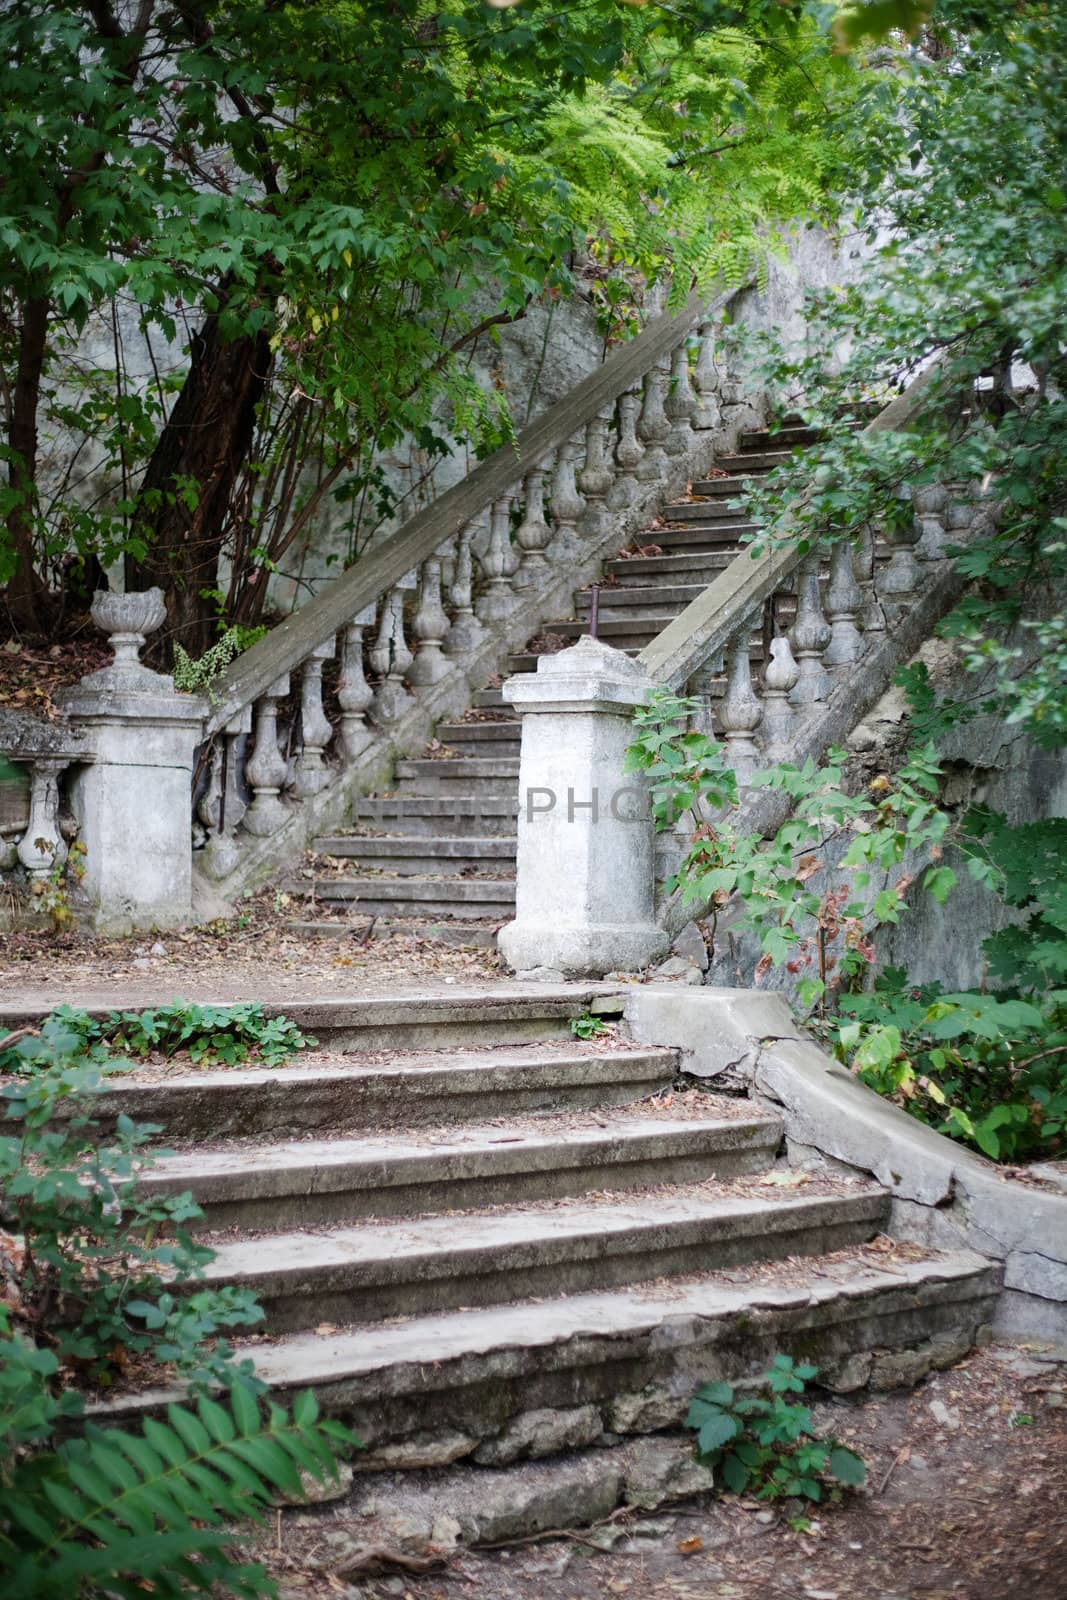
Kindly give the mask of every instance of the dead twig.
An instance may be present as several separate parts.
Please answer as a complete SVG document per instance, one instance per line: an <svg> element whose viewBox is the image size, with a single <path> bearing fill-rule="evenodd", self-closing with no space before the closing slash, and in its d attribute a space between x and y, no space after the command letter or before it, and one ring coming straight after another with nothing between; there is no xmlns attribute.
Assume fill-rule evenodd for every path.
<svg viewBox="0 0 1067 1600"><path fill-rule="evenodd" d="M332 1569L333 1575L339 1578L348 1578L376 1570L381 1567L395 1567L407 1572L424 1573L443 1567L447 1564L445 1557L440 1554L422 1557L412 1556L386 1546L377 1545L364 1547L340 1566Z"/></svg>

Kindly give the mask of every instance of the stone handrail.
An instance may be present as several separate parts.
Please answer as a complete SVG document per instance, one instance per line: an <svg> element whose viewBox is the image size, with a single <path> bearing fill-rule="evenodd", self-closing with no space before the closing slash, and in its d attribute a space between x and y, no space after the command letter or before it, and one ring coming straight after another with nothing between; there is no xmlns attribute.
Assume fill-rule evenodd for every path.
<svg viewBox="0 0 1067 1600"><path fill-rule="evenodd" d="M376 551L368 555L241 655L212 686L212 708L204 731L208 736L221 730L285 674L291 672L391 588L411 573L534 470L546 470L546 460L644 379L685 340L697 321L710 323L739 290L718 293L710 303L693 294L680 312L658 315L632 340L609 355L602 365L561 400L521 431L514 444L504 445L414 516Z"/></svg>
<svg viewBox="0 0 1067 1600"><path fill-rule="evenodd" d="M7 871L20 866L31 880L46 878L56 867L61 867L67 856L67 839L61 816L59 777L73 764L91 763L94 755L81 731L64 723L49 723L14 709L0 707L0 749L15 768L25 768L28 775L25 815L4 820L11 825L0 828L0 870Z"/></svg>

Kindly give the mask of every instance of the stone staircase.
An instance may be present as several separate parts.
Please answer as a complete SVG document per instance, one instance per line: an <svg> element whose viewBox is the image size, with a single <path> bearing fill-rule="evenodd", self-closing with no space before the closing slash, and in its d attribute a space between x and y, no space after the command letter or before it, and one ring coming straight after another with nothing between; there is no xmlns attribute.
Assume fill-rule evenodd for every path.
<svg viewBox="0 0 1067 1600"><path fill-rule="evenodd" d="M625 1024L626 992L605 985L497 985L476 991L286 1006L286 1015L318 1037L318 1047L297 1065L108 1081L106 1108L160 1124L169 1152L143 1181L156 1192L191 1192L205 1211L204 1237L217 1250L207 1280L253 1288L266 1308L265 1334L247 1347L260 1373L281 1395L313 1384L323 1404L348 1419L369 1447L356 1463L362 1470L471 1464L489 1471L520 1460L595 1446L607 1481L626 1499L625 1473L607 1470L626 1437L676 1428L701 1381L753 1377L778 1350L816 1361L830 1387L893 1386L960 1357L991 1318L999 1270L975 1254L931 1250L886 1239L891 1201L879 1184L826 1167L797 1171L782 1158L782 1121L760 1101L709 1092L681 1074L676 1050L633 1042ZM107 1413L129 1415L163 1403L162 1393L109 1397ZM576 1039L572 1023L595 1013L608 1032ZM676 1440L677 1459L692 1462L690 1444Z"/></svg>
<svg viewBox="0 0 1067 1600"><path fill-rule="evenodd" d="M498 927L514 914L516 830L521 722L507 709L499 686L475 692L467 717L438 725L433 746L424 758L397 761L393 788L355 801L355 828L316 839L312 845L328 870L311 881L292 879L289 886L314 902L316 916L293 919L294 930L318 934L328 930L368 938L412 935L459 945L493 947ZM738 453L720 455L714 476L693 481L691 493L667 505L653 524L605 566L598 596L597 636L627 655L636 657L737 555L756 527L734 504L748 479L765 475L817 436L789 417L778 430L743 433ZM507 659L508 673L535 672L540 653L566 647L589 632L592 593L588 588L574 593L574 616L545 623L537 637ZM753 631L749 656L756 667L765 659L762 633ZM775 597L779 623L791 617L796 602L787 595ZM711 684L712 693L722 692L721 678Z"/></svg>

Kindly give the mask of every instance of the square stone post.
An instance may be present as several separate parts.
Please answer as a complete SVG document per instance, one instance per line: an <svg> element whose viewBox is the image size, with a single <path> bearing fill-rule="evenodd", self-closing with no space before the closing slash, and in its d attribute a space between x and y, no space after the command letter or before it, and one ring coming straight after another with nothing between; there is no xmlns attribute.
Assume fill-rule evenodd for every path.
<svg viewBox="0 0 1067 1600"><path fill-rule="evenodd" d="M513 970L597 977L615 970L637 971L666 952L669 940L654 918L654 834L647 794L639 778L624 773L624 753L633 739L633 710L645 700L651 686L642 668L626 656L595 639L583 638L572 648L540 658L536 673L516 675L505 682L503 695L522 715L515 920L500 930L499 949Z"/></svg>
<svg viewBox="0 0 1067 1600"><path fill-rule="evenodd" d="M160 590L135 594L98 593L93 604L93 620L112 636L115 661L57 696L72 723L82 729L94 753L93 765L81 768L72 785L72 801L86 850L84 888L95 908L95 924L105 932L186 926L192 918L192 776L195 751L201 741L205 706L199 698L175 691L172 679L141 666L138 655L145 633L159 626L165 614Z"/></svg>

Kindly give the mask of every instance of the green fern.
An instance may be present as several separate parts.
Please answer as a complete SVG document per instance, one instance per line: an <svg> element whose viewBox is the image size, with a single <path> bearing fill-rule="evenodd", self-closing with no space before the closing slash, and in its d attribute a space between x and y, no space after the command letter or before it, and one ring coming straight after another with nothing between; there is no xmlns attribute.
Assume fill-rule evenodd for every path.
<svg viewBox="0 0 1067 1600"><path fill-rule="evenodd" d="M339 1423L320 1418L314 1397L306 1392L295 1400L291 1416L273 1403L264 1411L251 1388L238 1380L228 1393L228 1406L202 1397L194 1410L171 1404L166 1422L146 1418L141 1434L86 1426L83 1436L19 1461L3 1482L0 1503L0 1583L7 1600L66 1600L103 1593L143 1600L147 1588L157 1600L224 1592L250 1600L275 1593L273 1585L260 1565L241 1562L232 1551L235 1523L260 1522L274 1494L303 1499L302 1472L320 1484L336 1477L336 1451L356 1441Z"/></svg>

